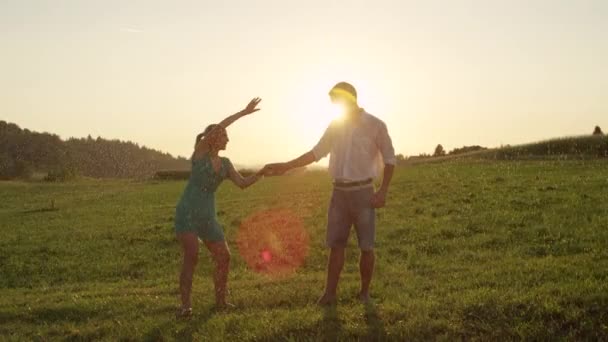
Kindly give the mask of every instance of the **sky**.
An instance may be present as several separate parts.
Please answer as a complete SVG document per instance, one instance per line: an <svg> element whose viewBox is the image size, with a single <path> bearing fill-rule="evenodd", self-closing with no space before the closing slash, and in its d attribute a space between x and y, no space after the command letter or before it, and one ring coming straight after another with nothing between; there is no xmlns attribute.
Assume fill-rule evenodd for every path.
<svg viewBox="0 0 608 342"><path fill-rule="evenodd" d="M260 112L242 119L229 128L230 143L224 154L240 165L254 165L291 159L313 148L330 121L327 92L337 81L349 81L358 89L360 106L387 123L397 153L408 155L431 153L439 142L448 150L465 145L497 146L518 144L563 136L590 134L596 124L608 128L608 0L451 0L301 1L279 0L174 1L0 0L0 118L31 130L55 133L63 138L92 136L132 141L176 155L190 156L196 135L208 125L242 109L255 95L263 99Z"/></svg>

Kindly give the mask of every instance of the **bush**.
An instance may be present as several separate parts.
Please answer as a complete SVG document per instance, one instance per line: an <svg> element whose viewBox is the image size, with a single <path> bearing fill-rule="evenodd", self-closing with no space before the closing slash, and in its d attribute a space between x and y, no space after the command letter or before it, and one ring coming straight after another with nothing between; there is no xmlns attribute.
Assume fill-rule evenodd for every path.
<svg viewBox="0 0 608 342"><path fill-rule="evenodd" d="M472 145L474 146L464 146L460 148L456 148L449 152L449 156L450 155L462 154L467 153L479 151L486 150L488 148L477 145Z"/></svg>
<svg viewBox="0 0 608 342"><path fill-rule="evenodd" d="M162 171L157 171L154 176L154 179L159 180L188 180L190 176L191 172L190 170L160 170Z"/></svg>
<svg viewBox="0 0 608 342"><path fill-rule="evenodd" d="M60 169L52 170L48 172L44 179L44 181L51 182L63 182L75 179L77 175L76 171L74 169L68 168L62 168Z"/></svg>

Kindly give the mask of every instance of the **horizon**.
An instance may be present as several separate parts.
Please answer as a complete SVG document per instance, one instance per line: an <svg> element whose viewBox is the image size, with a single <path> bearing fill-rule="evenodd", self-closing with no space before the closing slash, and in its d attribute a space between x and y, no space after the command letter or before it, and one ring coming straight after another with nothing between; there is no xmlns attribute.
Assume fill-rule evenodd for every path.
<svg viewBox="0 0 608 342"><path fill-rule="evenodd" d="M14 122L6 122L10 124L15 124L22 129L27 129L33 132L38 133L56 135L64 142L71 139L85 139L89 138L95 139L100 138L109 141L120 141L126 143L131 143L136 144L141 148L146 148L154 150L161 153L166 153L176 159L189 159L190 157L182 155L176 155L164 150L155 147L142 144L138 142L127 139L113 138L109 138L101 136L93 136L89 134L86 136L77 136L63 137L52 132L31 130L27 127L24 127ZM511 144L507 143L499 146L490 146L472 145L472 144L454 147L449 149L445 149L446 154L457 148L479 146L490 150L495 149L500 149L506 147L515 147L541 143L543 142L575 138L580 138L595 135L591 133L579 134L567 136L552 137L548 137L538 140L525 142L518 144ZM438 144L430 150L413 155L404 154L399 151L395 151L396 156L400 154L406 158L426 156L432 156L435 148ZM310 170L321 169L326 169L328 160L328 158L326 158L305 168ZM241 168L262 167L265 163L251 164L243 164L235 161L234 165ZM593 128L598 127L601 129L601 126L597 125Z"/></svg>
<svg viewBox="0 0 608 342"><path fill-rule="evenodd" d="M313 148L329 121L327 90L339 81L350 81L358 89L361 106L387 123L396 152L408 156L430 153L440 143L447 151L466 145L493 147L522 144L554 138L591 134L593 126L608 126L608 42L604 36L608 29L608 4L600 0L576 2L539 0L535 1L461 1L446 3L439 1L380 1L372 8L364 2L352 1L347 7L313 0L305 4L288 4L278 1L265 1L254 4L240 0L232 5L183 2L171 4L154 1L143 3L84 1L79 3L10 1L0 4L0 52L5 57L0 64L0 108L2 119L30 130L58 134L61 138L95 136L132 142L176 156L189 156L195 135L207 125L241 109L252 97L261 96L261 111L236 123L227 130L231 140L225 153L238 165L254 166L293 158Z"/></svg>

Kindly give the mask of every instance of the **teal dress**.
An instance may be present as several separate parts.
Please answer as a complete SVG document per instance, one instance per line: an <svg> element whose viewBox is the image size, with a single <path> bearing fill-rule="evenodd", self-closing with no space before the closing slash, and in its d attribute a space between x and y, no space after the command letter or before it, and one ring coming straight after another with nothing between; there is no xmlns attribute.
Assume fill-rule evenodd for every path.
<svg viewBox="0 0 608 342"><path fill-rule="evenodd" d="M176 208L175 223L175 233L196 232L201 240L214 241L224 241L224 235L223 230L216 217L215 200L215 192L224 179L228 178L228 171L231 166L231 161L227 158L221 157L221 166L218 173L213 168L210 156L206 155L200 159L192 160L192 170L186 187Z"/></svg>

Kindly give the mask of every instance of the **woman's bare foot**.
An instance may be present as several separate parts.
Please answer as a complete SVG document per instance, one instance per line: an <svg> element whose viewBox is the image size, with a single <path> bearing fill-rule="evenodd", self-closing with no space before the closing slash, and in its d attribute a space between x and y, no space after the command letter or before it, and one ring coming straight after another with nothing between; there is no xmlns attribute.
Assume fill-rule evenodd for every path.
<svg viewBox="0 0 608 342"><path fill-rule="evenodd" d="M322 297L318 299L317 304L321 306L333 305L337 304L337 299L336 295L330 295L326 293L325 292Z"/></svg>
<svg viewBox="0 0 608 342"><path fill-rule="evenodd" d="M176 318L179 319L187 320L191 318L192 316L192 308L190 307L187 308L181 307L176 310Z"/></svg>

